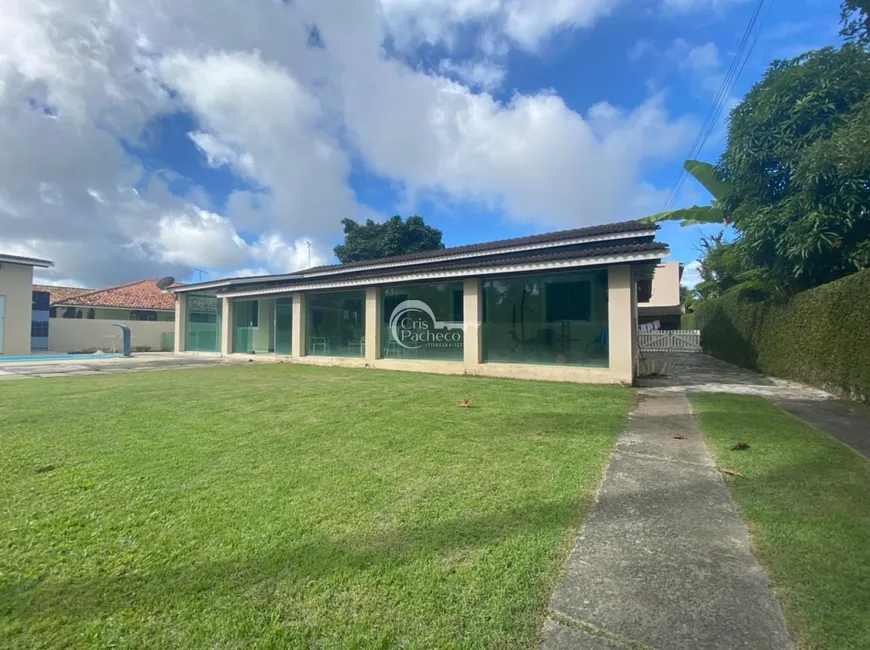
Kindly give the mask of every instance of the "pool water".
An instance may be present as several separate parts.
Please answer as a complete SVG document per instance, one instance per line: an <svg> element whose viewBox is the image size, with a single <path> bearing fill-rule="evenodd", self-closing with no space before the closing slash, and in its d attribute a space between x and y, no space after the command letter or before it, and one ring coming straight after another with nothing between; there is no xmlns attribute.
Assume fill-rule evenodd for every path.
<svg viewBox="0 0 870 650"><path fill-rule="evenodd" d="M5 356L0 353L0 364L7 362L31 362L54 361L89 361L99 359L118 358L122 356L121 354L111 353L104 353L100 354L94 353L92 354L35 354L23 356Z"/></svg>

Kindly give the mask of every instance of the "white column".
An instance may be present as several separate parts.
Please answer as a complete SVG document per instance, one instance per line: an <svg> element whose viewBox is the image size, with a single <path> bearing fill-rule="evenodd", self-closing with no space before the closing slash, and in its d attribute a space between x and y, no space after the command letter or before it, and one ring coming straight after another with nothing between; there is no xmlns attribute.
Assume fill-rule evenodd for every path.
<svg viewBox="0 0 870 650"><path fill-rule="evenodd" d="M633 315L633 279L630 265L618 265L608 267L608 322L609 344L609 362L610 374L616 382L631 384L634 377L634 350L636 319Z"/></svg>
<svg viewBox="0 0 870 650"><path fill-rule="evenodd" d="M291 353L293 357L298 358L304 356L306 352L307 326L307 315L305 293L294 293L292 296L292 324L291 347Z"/></svg>
<svg viewBox="0 0 870 650"><path fill-rule="evenodd" d="M380 324L381 304L381 293L378 287L366 287L365 315L365 358L367 362L374 361L382 357L381 330Z"/></svg>
<svg viewBox="0 0 870 650"><path fill-rule="evenodd" d="M187 319L187 295L183 293L175 294L175 323L174 350L176 354L185 351L186 347Z"/></svg>
<svg viewBox="0 0 870 650"><path fill-rule="evenodd" d="M480 279L472 278L463 281L463 309L464 321L463 336L464 362L466 367L475 367L482 363L482 288Z"/></svg>
<svg viewBox="0 0 870 650"><path fill-rule="evenodd" d="M221 312L222 316L221 325L221 338L220 351L223 356L230 354L233 350L233 306L231 300L227 298L219 298L221 305Z"/></svg>

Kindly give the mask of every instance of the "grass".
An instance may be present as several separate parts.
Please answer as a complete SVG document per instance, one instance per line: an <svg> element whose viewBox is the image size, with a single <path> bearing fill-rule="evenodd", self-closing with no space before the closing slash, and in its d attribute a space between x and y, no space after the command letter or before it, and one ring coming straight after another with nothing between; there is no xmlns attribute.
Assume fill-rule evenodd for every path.
<svg viewBox="0 0 870 650"><path fill-rule="evenodd" d="M633 391L617 388L294 366L258 365L0 383L0 634L5 648L477 648L526 648L536 646L545 606L577 527L590 504L612 445L633 402ZM470 409L456 408L462 398L471 398Z"/></svg>
<svg viewBox="0 0 870 650"><path fill-rule="evenodd" d="M768 570L799 648L837 650L870 648L870 464L859 455L761 398L737 396L696 396L691 401L720 466L738 468L745 478L724 477L749 526L758 557ZM730 447L739 440L750 444L749 450L731 452Z"/></svg>

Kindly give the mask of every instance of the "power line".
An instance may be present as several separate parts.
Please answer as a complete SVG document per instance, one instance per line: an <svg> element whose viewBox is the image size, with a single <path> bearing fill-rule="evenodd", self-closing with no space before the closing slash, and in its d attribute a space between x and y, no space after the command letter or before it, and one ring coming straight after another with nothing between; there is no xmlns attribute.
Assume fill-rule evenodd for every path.
<svg viewBox="0 0 870 650"><path fill-rule="evenodd" d="M758 0L731 64L712 104L686 158L688 160L694 159L703 148L707 140L717 124L725 104L744 69L757 43L760 32L760 24L758 20L766 0ZM661 212L667 212L671 209L678 195L686 176L686 171L682 166ZM774 0L770 0L765 18L767 17ZM759 30L755 29L758 24Z"/></svg>

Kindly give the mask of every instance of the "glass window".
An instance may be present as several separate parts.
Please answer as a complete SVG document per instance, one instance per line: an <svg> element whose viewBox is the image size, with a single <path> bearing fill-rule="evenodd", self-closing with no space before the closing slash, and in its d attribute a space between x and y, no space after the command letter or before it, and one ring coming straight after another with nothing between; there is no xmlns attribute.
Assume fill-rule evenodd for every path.
<svg viewBox="0 0 870 650"><path fill-rule="evenodd" d="M607 367L609 363L608 322L608 278L606 270L599 271L545 275L511 276L488 279L483 284L483 360L489 362L542 364L561 364L598 367Z"/></svg>
<svg viewBox="0 0 870 650"><path fill-rule="evenodd" d="M233 316L233 352L249 354L264 354L275 353L275 342L273 336L273 326L275 299L270 299L236 300L232 302Z"/></svg>
<svg viewBox="0 0 870 650"><path fill-rule="evenodd" d="M187 322L186 345L186 351L215 352L221 352L221 305L220 300L215 294L199 293L188 293L186 299Z"/></svg>
<svg viewBox="0 0 870 650"><path fill-rule="evenodd" d="M307 354L317 356L363 357L365 353L365 291L337 291L335 292L311 293L306 295L308 320L307 327Z"/></svg>
<svg viewBox="0 0 870 650"><path fill-rule="evenodd" d="M382 292L382 357L396 359L443 360L461 361L463 357L463 292L462 283L437 283L398 286L385 288Z"/></svg>
<svg viewBox="0 0 870 650"><path fill-rule="evenodd" d="M275 353L279 355L292 355L292 298L281 298L276 300L275 315Z"/></svg>

